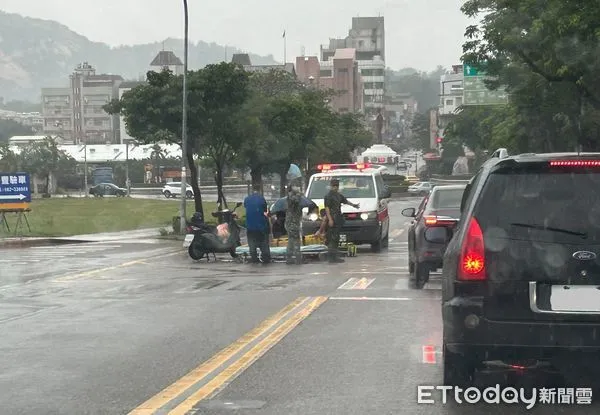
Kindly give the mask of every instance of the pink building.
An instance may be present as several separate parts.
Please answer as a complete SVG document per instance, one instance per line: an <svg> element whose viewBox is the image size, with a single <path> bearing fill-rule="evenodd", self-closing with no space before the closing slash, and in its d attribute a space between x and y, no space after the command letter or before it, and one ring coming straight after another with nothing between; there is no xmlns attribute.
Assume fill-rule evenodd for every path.
<svg viewBox="0 0 600 415"><path fill-rule="evenodd" d="M356 50L352 48L336 49L334 55L324 62L320 62L316 56L302 56L296 58L296 73L299 80L307 84L322 88L331 89L335 91L336 95L332 100L330 104L335 111L342 112L358 112L363 110L363 86L356 58Z"/></svg>

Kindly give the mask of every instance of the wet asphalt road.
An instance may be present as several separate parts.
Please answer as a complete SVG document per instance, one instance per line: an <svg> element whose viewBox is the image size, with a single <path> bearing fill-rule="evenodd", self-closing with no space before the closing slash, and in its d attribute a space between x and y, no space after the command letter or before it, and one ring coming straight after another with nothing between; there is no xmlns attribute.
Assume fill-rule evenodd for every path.
<svg viewBox="0 0 600 415"><path fill-rule="evenodd" d="M542 405L532 411L517 406L440 404L441 394L433 394L436 404L418 404L417 385L441 385L441 332L439 275L421 291L408 289L406 230L409 220L399 214L403 208L417 205L418 199L394 200L390 207L393 229L389 249L377 255L363 249L338 267L315 262L298 267L275 264L265 267L233 263L226 257L215 263L193 263L177 242L137 243L112 242L0 251L0 321L2 328L0 363L0 406L5 414L234 414L278 415L283 414L409 414L598 413L598 407Z"/></svg>

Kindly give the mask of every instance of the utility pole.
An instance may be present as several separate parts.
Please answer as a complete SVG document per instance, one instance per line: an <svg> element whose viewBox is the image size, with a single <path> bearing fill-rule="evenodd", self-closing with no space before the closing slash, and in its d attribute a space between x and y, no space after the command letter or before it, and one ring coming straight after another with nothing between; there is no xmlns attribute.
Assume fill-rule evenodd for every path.
<svg viewBox="0 0 600 415"><path fill-rule="evenodd" d="M87 143L88 142L84 141L84 197L87 198L88 196L88 178L87 173L88 175L87 160Z"/></svg>
<svg viewBox="0 0 600 415"><path fill-rule="evenodd" d="M187 83L188 61L188 7L187 0L183 0L184 12L184 58L183 81L183 98L182 121L182 156L181 179L181 196L180 219L180 233L184 235L186 227L186 203L187 183L186 176L187 150Z"/></svg>
<svg viewBox="0 0 600 415"><path fill-rule="evenodd" d="M130 142L126 141L126 181L127 195L130 196L130 187L129 168L129 143Z"/></svg>

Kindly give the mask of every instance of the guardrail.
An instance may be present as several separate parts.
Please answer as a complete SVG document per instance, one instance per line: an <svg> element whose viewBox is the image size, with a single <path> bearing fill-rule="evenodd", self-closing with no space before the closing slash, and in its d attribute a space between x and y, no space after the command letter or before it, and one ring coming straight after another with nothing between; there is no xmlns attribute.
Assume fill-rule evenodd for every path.
<svg viewBox="0 0 600 415"><path fill-rule="evenodd" d="M163 187L131 187L130 190L132 194L162 194ZM227 193L228 192L247 193L249 189L249 185L224 185L223 188L223 192ZM217 186L201 186L199 190L203 193L217 193Z"/></svg>

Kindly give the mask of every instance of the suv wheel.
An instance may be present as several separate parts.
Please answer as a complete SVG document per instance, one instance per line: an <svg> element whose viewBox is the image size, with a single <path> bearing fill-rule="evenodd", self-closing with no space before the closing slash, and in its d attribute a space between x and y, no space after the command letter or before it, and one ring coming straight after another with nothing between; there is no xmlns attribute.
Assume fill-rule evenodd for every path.
<svg viewBox="0 0 600 415"><path fill-rule="evenodd" d="M382 247L382 241L381 239L376 242L371 244L371 251L375 253L379 253L381 251Z"/></svg>
<svg viewBox="0 0 600 415"><path fill-rule="evenodd" d="M445 344L443 347L443 384L446 386L457 386L462 387L472 384L475 371L475 364L467 358L461 355L449 352Z"/></svg>
<svg viewBox="0 0 600 415"><path fill-rule="evenodd" d="M429 281L430 270L427 265L417 262L412 264L413 268L413 273L409 278L410 288L417 289L423 289L425 284ZM410 269L411 263L409 263L409 271Z"/></svg>
<svg viewBox="0 0 600 415"><path fill-rule="evenodd" d="M194 195L192 191L187 191L186 193L186 197L189 199L193 198Z"/></svg>
<svg viewBox="0 0 600 415"><path fill-rule="evenodd" d="M163 193L166 198L170 198L172 195L170 191L166 190L165 189L164 193Z"/></svg>

